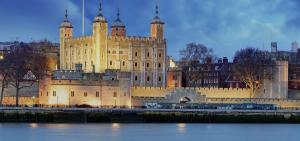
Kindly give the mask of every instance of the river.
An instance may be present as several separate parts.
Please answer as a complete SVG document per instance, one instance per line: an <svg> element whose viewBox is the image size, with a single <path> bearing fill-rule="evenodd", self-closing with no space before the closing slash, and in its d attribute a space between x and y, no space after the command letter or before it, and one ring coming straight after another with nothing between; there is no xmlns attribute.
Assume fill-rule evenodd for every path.
<svg viewBox="0 0 300 141"><path fill-rule="evenodd" d="M300 125L296 124L116 124L118 123L110 124L34 124L36 123L28 124L22 124L0 123L0 141L285 141L300 141Z"/></svg>

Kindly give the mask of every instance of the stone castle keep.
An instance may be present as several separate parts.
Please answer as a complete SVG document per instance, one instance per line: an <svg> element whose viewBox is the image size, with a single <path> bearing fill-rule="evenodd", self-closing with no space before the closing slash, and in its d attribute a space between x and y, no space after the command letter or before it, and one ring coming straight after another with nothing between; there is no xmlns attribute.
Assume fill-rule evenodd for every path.
<svg viewBox="0 0 300 141"><path fill-rule="evenodd" d="M86 73L103 73L107 70L119 70L122 72L131 72L131 84L134 86L141 86L166 87L166 54L167 50L166 41L164 37L164 23L158 15L158 7L156 7L156 14L151 23L151 32L149 37L140 37L128 36L126 33L126 27L120 18L120 13L118 9L117 18L111 26L111 33L109 30L107 21L102 12L102 8L100 3L98 15L94 18L93 25L93 32L91 36L73 37L73 27L71 23L68 19L68 15L66 10L65 19L60 27L60 70L75 70L75 64L82 64L82 70Z"/></svg>

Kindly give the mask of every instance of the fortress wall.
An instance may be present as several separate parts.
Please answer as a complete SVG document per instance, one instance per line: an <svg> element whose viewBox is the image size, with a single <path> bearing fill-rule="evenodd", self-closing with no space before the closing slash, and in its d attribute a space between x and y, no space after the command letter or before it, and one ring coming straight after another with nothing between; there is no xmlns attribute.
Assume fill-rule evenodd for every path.
<svg viewBox="0 0 300 141"><path fill-rule="evenodd" d="M132 96L137 97L164 97L174 89L169 88L157 87L133 87L132 86L131 91Z"/></svg>
<svg viewBox="0 0 300 141"><path fill-rule="evenodd" d="M250 98L250 93L249 89L244 89L224 88L174 88L150 87L133 87L132 89L131 87L132 96L141 97L164 97L172 92L175 92L175 90L180 90L181 93L185 91L187 92L190 91L194 91L199 94L204 95L208 98Z"/></svg>
<svg viewBox="0 0 300 141"><path fill-rule="evenodd" d="M29 106L34 104L38 104L39 102L38 103L38 98L36 97L19 97L19 105L27 105ZM16 103L16 97L14 96L6 96L8 97L3 97L3 105L15 105Z"/></svg>
<svg viewBox="0 0 300 141"><path fill-rule="evenodd" d="M250 91L249 89L245 89L229 88L196 88L195 90L202 95L204 95L208 98L250 98Z"/></svg>

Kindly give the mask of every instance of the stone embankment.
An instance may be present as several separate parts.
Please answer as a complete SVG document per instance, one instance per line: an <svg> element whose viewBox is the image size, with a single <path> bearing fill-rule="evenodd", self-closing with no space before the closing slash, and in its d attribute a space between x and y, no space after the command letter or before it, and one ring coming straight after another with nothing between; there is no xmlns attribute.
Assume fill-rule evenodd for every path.
<svg viewBox="0 0 300 141"><path fill-rule="evenodd" d="M0 108L0 122L7 122L42 123L300 123L300 110L229 110L223 110L181 109L109 109L93 109L65 108L67 109L59 108Z"/></svg>

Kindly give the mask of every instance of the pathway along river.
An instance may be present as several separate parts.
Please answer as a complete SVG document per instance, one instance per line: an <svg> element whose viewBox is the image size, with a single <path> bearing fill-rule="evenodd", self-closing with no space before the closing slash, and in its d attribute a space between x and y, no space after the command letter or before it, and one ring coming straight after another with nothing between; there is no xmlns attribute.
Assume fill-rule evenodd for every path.
<svg viewBox="0 0 300 141"><path fill-rule="evenodd" d="M0 141L284 141L300 141L300 125L296 124L116 124L118 123L110 124L34 124L36 123L28 124L0 123Z"/></svg>

